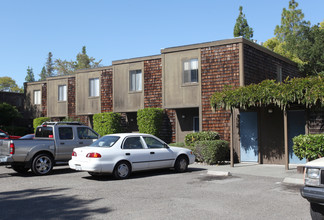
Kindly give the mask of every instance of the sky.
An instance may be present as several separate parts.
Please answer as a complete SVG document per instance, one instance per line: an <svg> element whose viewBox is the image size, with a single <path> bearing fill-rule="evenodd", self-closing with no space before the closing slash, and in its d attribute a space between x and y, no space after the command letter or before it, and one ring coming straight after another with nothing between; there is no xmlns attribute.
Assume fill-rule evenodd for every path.
<svg viewBox="0 0 324 220"><path fill-rule="evenodd" d="M239 13L239 6L243 6L243 10L249 25L253 28L254 34L253 38L259 42L264 42L274 36L275 25L280 25L283 7L288 9L289 0L185 0L57 0L53 1L47 0L0 0L0 77L8 76L14 79L19 87L23 86L27 72L27 68L31 66L37 81L50 51L53 55L53 60L58 59L71 61L76 59L76 55L82 51L82 47L86 46L88 55L98 60L102 59L101 66L110 66L112 61L160 54L161 49L172 47L234 38L233 33L234 26ZM322 22L324 18L323 10L324 6L324 0L296 0L305 16L305 20L310 21L312 25Z"/></svg>

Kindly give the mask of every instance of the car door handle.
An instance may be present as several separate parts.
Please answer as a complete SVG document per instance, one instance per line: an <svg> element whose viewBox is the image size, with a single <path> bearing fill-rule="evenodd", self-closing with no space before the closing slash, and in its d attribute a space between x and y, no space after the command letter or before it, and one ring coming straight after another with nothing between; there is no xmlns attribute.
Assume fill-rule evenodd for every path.
<svg viewBox="0 0 324 220"><path fill-rule="evenodd" d="M66 143L62 142L59 144L63 145Z"/></svg>
<svg viewBox="0 0 324 220"><path fill-rule="evenodd" d="M131 154L129 153L125 153L125 155L129 156Z"/></svg>
<svg viewBox="0 0 324 220"><path fill-rule="evenodd" d="M79 144L83 144L83 142L79 142Z"/></svg>
<svg viewBox="0 0 324 220"><path fill-rule="evenodd" d="M150 154L155 154L155 152L150 152Z"/></svg>

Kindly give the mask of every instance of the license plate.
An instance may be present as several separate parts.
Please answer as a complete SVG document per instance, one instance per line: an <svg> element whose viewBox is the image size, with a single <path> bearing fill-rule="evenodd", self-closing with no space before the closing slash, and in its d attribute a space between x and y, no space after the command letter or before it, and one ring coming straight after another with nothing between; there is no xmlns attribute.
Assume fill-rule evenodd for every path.
<svg viewBox="0 0 324 220"><path fill-rule="evenodd" d="M82 170L81 165L75 165L75 169L79 171L81 171Z"/></svg>

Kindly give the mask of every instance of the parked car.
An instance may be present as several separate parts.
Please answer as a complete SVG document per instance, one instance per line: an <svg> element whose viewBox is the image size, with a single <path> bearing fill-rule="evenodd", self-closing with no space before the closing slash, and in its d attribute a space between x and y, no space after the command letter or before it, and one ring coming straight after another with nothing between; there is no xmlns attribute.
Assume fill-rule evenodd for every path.
<svg viewBox="0 0 324 220"><path fill-rule="evenodd" d="M0 139L18 139L21 137L19 136L9 135L8 133L0 129Z"/></svg>
<svg viewBox="0 0 324 220"><path fill-rule="evenodd" d="M69 162L70 168L79 171L87 171L90 175L95 176L109 174L113 174L116 179L127 179L133 171L138 171L163 168L173 168L178 172L183 172L187 170L189 164L194 163L195 157L192 151L186 148L174 147L169 146L164 142L155 136L147 134L125 133L121 134L114 134L105 136L99 139L88 147L84 147L73 149L72 158Z"/></svg>
<svg viewBox="0 0 324 220"><path fill-rule="evenodd" d="M50 173L54 165L63 164L67 164L71 157L73 149L77 147L88 146L100 137L98 134L90 128L77 122L47 122L36 128L35 137L33 140L26 140L22 139L12 140L0 140L0 164L4 164L11 165L12 169L19 173L24 173L31 169L37 175L45 175Z"/></svg>
<svg viewBox="0 0 324 220"><path fill-rule="evenodd" d="M28 134L26 135L25 135L18 139L28 140L30 140L34 139L35 135L33 134Z"/></svg>
<svg viewBox="0 0 324 220"><path fill-rule="evenodd" d="M306 164L305 166L304 185L301 189L301 195L310 202L310 211L312 219L324 219L324 158L320 158L307 163Z"/></svg>

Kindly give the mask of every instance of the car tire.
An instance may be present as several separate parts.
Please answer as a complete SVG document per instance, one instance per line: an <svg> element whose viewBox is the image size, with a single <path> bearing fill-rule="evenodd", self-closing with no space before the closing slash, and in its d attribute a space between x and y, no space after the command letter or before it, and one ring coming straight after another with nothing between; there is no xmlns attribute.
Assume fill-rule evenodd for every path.
<svg viewBox="0 0 324 220"><path fill-rule="evenodd" d="M122 161L118 162L114 169L114 170L113 174L116 179L126 179L130 176L131 172L131 167L129 163L125 161Z"/></svg>
<svg viewBox="0 0 324 220"><path fill-rule="evenodd" d="M12 165L12 169L18 173L22 174L26 174L30 168L27 168L23 165Z"/></svg>
<svg viewBox="0 0 324 220"><path fill-rule="evenodd" d="M179 156L176 160L174 167L175 171L179 173L181 173L187 171L188 165L189 164L188 160L185 156L181 155L183 156Z"/></svg>
<svg viewBox="0 0 324 220"><path fill-rule="evenodd" d="M47 154L39 154L35 156L32 161L32 166L31 168L34 174L39 175L45 175L50 174L53 168L53 164L54 162L51 156Z"/></svg>
<svg viewBox="0 0 324 220"><path fill-rule="evenodd" d="M312 219L313 220L323 220L324 218L324 212L323 208L324 206L320 205L316 203L310 203L310 212Z"/></svg>

